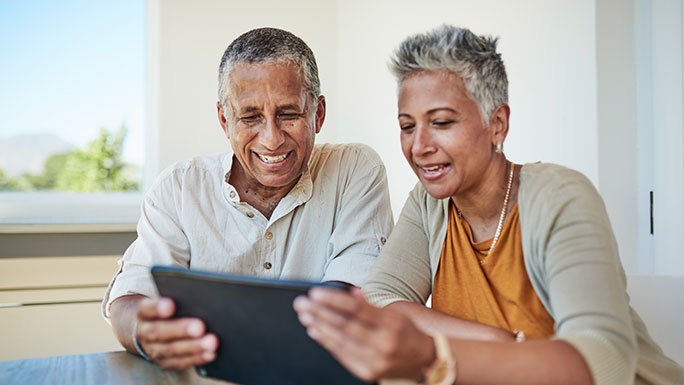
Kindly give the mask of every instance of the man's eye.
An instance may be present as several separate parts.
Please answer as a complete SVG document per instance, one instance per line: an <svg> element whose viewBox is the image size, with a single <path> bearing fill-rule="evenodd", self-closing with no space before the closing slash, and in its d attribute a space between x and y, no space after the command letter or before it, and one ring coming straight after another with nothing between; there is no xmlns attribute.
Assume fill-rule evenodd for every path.
<svg viewBox="0 0 684 385"><path fill-rule="evenodd" d="M248 124L256 123L260 120L260 116L258 115L251 115L247 116L244 116L240 118L240 122L241 121Z"/></svg>
<svg viewBox="0 0 684 385"><path fill-rule="evenodd" d="M298 118L302 115L301 114L291 113L282 113L278 115L279 119L284 120L293 120Z"/></svg>

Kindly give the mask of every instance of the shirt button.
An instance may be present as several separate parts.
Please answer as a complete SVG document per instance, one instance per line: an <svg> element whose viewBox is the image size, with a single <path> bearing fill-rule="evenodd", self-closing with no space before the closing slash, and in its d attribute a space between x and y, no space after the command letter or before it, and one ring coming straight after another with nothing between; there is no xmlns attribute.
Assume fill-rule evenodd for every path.
<svg viewBox="0 0 684 385"><path fill-rule="evenodd" d="M254 213L250 211L249 211L246 213L247 217L251 218L254 217Z"/></svg>
<svg viewBox="0 0 684 385"><path fill-rule="evenodd" d="M383 246L386 242L386 238L385 237L381 237L380 240L380 241Z"/></svg>
<svg viewBox="0 0 684 385"><path fill-rule="evenodd" d="M272 264L269 262L265 262L263 266L264 266L265 269L270 269L272 268Z"/></svg>
<svg viewBox="0 0 684 385"><path fill-rule="evenodd" d="M235 198L236 194L235 191L231 191L229 194L230 198Z"/></svg>
<svg viewBox="0 0 684 385"><path fill-rule="evenodd" d="M271 240L273 238L273 234L271 232L267 232L265 233L265 237L267 240Z"/></svg>

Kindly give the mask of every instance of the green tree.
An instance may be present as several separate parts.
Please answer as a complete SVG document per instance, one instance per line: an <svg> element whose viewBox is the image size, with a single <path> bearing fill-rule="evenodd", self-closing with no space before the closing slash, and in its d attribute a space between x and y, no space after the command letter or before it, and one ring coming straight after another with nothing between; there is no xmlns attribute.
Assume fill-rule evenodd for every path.
<svg viewBox="0 0 684 385"><path fill-rule="evenodd" d="M16 182L18 189L23 191L46 190L51 190L55 189L57 177L64 167L70 153L58 153L49 156L44 163L43 172L40 174L34 174L24 173L17 178Z"/></svg>
<svg viewBox="0 0 684 385"><path fill-rule="evenodd" d="M127 131L126 127L122 125L118 131L114 133L109 132L106 128L101 128L97 138L89 143L88 147L84 150L78 149L66 155L65 159L50 157L46 163L46 173L58 170L54 175L54 189L59 190L85 192L101 192L138 190L139 183L132 175L134 171L133 166L122 161L123 146Z"/></svg>
<svg viewBox="0 0 684 385"><path fill-rule="evenodd" d="M1 168L0 170L0 191L8 191L17 190L18 188L18 184L16 180L5 174L3 170Z"/></svg>

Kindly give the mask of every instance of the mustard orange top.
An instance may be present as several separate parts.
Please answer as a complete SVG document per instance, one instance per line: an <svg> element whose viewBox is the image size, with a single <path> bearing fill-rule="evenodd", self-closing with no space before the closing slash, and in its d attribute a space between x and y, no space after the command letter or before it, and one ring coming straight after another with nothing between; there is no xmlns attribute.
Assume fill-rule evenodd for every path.
<svg viewBox="0 0 684 385"><path fill-rule="evenodd" d="M513 331L522 330L528 338L546 338L554 335L554 321L541 302L531 284L524 264L518 207L517 202L507 218L494 249L491 254L487 255L492 239L475 243L469 226L465 219L460 219L455 205L451 201L449 212L448 227L445 241L433 285L432 308L450 315Z"/></svg>

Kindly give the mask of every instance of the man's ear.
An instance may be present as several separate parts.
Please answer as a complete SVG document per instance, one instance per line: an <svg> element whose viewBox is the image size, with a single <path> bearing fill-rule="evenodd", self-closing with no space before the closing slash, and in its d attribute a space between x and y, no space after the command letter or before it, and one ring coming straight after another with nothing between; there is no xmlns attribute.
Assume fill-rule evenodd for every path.
<svg viewBox="0 0 684 385"><path fill-rule="evenodd" d="M227 119L226 119L223 107L221 106L219 102L217 102L217 110L219 122L227 138L230 139L230 131L228 125Z"/></svg>
<svg viewBox="0 0 684 385"><path fill-rule="evenodd" d="M316 133L317 135L320 131L325 119L326 113L326 101L324 96L320 95L318 99L317 112L316 110L315 121Z"/></svg>
<svg viewBox="0 0 684 385"><path fill-rule="evenodd" d="M509 126L510 107L506 104L502 104L493 111L490 117L489 122L489 127L491 134L492 142L492 146L495 148L499 143L503 144L506 138L508 132Z"/></svg>

